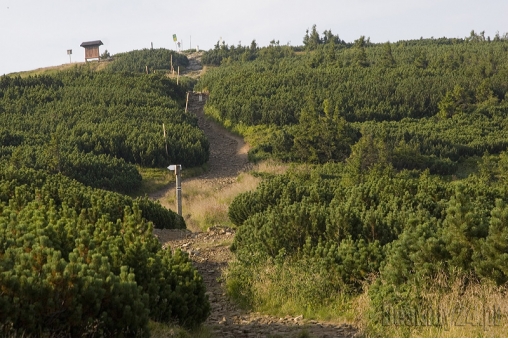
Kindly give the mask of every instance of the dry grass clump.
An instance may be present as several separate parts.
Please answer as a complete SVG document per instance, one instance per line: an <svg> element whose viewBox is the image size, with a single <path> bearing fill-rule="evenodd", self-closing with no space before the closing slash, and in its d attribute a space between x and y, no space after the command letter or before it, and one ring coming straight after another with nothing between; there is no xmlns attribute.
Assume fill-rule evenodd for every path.
<svg viewBox="0 0 508 339"><path fill-rule="evenodd" d="M338 288L340 284L334 276L328 272L324 271L312 263L304 260L287 260L282 263L267 263L260 269L252 287L253 294L252 298L254 308L259 311L280 316L291 314L301 314L307 319L317 319L323 321L345 322L349 316L348 311L350 307L347 292Z"/></svg>
<svg viewBox="0 0 508 339"><path fill-rule="evenodd" d="M251 171L242 173L236 178L200 179L201 178L185 179L182 182L182 212L187 224L187 228L194 231L200 231L205 230L209 227L217 225L228 226L233 227L234 225L229 221L228 214L229 206L235 197L241 193L255 189L261 181L262 174L269 174L273 175L285 173L289 167L288 165L279 163L272 161L265 161L253 166ZM164 202L169 208L174 209L175 203L175 193L171 189L167 194Z"/></svg>
<svg viewBox="0 0 508 339"><path fill-rule="evenodd" d="M31 76L52 75L62 71L68 70L74 67L90 67L91 70L98 71L103 70L107 66L110 61L104 60L99 61L101 62L96 61L86 62L79 62L73 61L73 62L60 65L56 66L52 66L40 68L34 70L24 71L9 73L8 75L12 77L17 76L24 78Z"/></svg>
<svg viewBox="0 0 508 339"><path fill-rule="evenodd" d="M149 168L137 166L138 171L141 175L143 179L141 185L140 189L132 196L141 196L145 194L149 194L157 191L162 189L167 186L171 183L175 181L174 173L166 168Z"/></svg>
<svg viewBox="0 0 508 339"><path fill-rule="evenodd" d="M257 173L263 173L275 175L280 175L285 173L288 171L287 170L292 166L285 163L283 163L271 160L267 160L257 164L253 167L252 172Z"/></svg>
<svg viewBox="0 0 508 339"><path fill-rule="evenodd" d="M366 288L365 292L355 300L353 308L356 315L356 324L363 332L365 336L402 337L506 337L508 330L508 291L507 286L497 286L493 283L486 281L479 281L467 276L462 276L452 279L442 275L428 282L423 291L419 293L420 298L410 298L421 301L417 304L409 300L406 305L400 306L383 305L383 319L371 319L373 305Z"/></svg>
<svg viewBox="0 0 508 339"><path fill-rule="evenodd" d="M206 230L206 228L217 225L229 226L233 226L228 217L228 209L230 204L237 195L243 192L255 189L261 180L247 173L241 173L233 183L225 185L219 182L204 182L201 180L191 180L182 184L182 210L185 217L188 228L192 230Z"/></svg>

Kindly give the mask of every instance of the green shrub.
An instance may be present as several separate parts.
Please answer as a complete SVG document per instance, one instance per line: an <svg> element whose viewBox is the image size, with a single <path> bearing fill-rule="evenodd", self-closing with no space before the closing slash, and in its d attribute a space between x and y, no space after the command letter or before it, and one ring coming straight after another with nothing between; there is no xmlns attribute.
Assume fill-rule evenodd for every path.
<svg viewBox="0 0 508 339"><path fill-rule="evenodd" d="M327 293L319 294L321 290L332 291L330 299L359 296L367 285L374 315L381 316L383 302L391 301L395 307L420 304L420 293L430 287L429 282L439 277L453 282L466 275L473 279L501 285L507 282L506 251L507 191L504 184L505 153L497 160L485 156L479 172L460 182L450 181L429 174L429 170L396 172L390 165L374 162L361 170L361 162L320 166L286 174L263 181L256 190L238 196L231 204L229 214L238 227L232 247L236 258L227 275L227 283L231 296L254 308L265 307L272 312L282 312L291 305L296 310L319 309L328 305ZM309 279L309 274L319 290L312 293L311 285L302 282Z"/></svg>
<svg viewBox="0 0 508 339"><path fill-rule="evenodd" d="M148 336L148 318L164 322L176 322L187 327L198 325L206 319L210 310L202 279L186 255L178 251L173 254L170 249L164 250L152 233L153 224L145 219L139 205L127 197L105 191L88 188L61 175L50 175L29 169L14 170L6 168L0 171L0 288L3 292L0 297L0 329L4 335L53 336ZM169 211L164 217L161 205L152 205L146 200L139 200L144 207L153 207L148 217L156 214L154 220L166 220L165 227L185 226L182 219Z"/></svg>
<svg viewBox="0 0 508 339"><path fill-rule="evenodd" d="M113 55L113 62L108 64L107 69L112 72L131 72L146 73L146 66L151 74L155 70L159 70L170 71L171 65L171 59L175 69L179 66L183 67L188 66L189 62L185 55L169 50L162 48L157 49L146 49L130 51L131 52L120 53Z"/></svg>

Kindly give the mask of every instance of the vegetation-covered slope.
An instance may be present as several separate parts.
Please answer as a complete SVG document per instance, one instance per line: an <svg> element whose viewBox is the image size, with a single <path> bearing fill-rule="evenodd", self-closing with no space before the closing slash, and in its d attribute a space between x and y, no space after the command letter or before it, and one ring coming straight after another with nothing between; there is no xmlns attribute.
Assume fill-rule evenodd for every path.
<svg viewBox="0 0 508 339"><path fill-rule="evenodd" d="M354 169L353 156L348 164L331 164L296 171L264 181L255 191L239 195L230 206L229 215L238 228L233 247L237 259L228 272L229 293L236 299L252 307L276 313L303 312L309 317L317 317L320 311L328 316L345 315L335 310L349 311L351 302L367 291L368 307L356 316L366 317L358 322L366 324L369 335L383 335L394 330L383 326L401 323L412 329L430 312L442 318L443 306L456 311L459 304L441 304L458 289L463 292L474 286L476 298L462 301L460 305L476 319L482 315L476 304L483 301L484 310L502 306L504 302L485 292L488 286L506 286L508 279L508 267L505 260L508 255L508 209L507 154L503 153L498 161L493 156L484 156L479 172L460 182L453 182L431 175L427 172L409 171L396 172L392 167L379 164L359 173ZM408 319L386 314L388 309L407 313ZM450 319L441 318L437 326L450 326ZM505 313L497 312L496 317L505 317ZM399 336L406 332L393 332Z"/></svg>
<svg viewBox="0 0 508 339"><path fill-rule="evenodd" d="M159 49L148 49L138 50L122 53L115 54L113 57L113 62L109 63L106 69L113 72L133 72L142 73L146 72L147 68L149 73L160 71L170 72L171 68L171 60L175 69L180 66L188 66L189 62L186 56L177 52L161 48Z"/></svg>
<svg viewBox="0 0 508 339"><path fill-rule="evenodd" d="M0 313L0 333L5 336L123 336L146 336L148 332L148 319L159 321L175 321L184 326L192 326L205 320L209 311L203 281L184 254L163 249L152 233L154 223L160 228L178 228L186 226L181 217L145 199L135 200L116 193L89 188L60 174L51 175L39 170L9 168L0 169Z"/></svg>
<svg viewBox="0 0 508 339"><path fill-rule="evenodd" d="M196 119L184 113L181 104L185 97L185 90L162 75L138 75L127 73L92 72L83 67L49 76L31 77L25 79L5 77L0 78L0 116L4 123L0 128L0 158L18 167L24 166L61 173L91 186L127 193L136 189L141 179L133 164L150 167L165 167L171 162L180 163L187 167L202 165L208 160L208 141L197 127ZM166 130L166 137L163 133L163 123Z"/></svg>
<svg viewBox="0 0 508 339"><path fill-rule="evenodd" d="M208 160L208 142L197 126L196 118L184 113L185 89L161 74L140 74L124 71L98 72L84 66L50 75L30 77L0 77L0 255L0 333L4 336L148 336L148 320L176 323L186 327L198 325L206 319L210 309L202 279L185 254L178 251L164 250L152 233L153 228L186 228L183 218L147 198L133 199L120 193L133 193L142 181L136 166L165 167L173 161L190 167L201 165Z"/></svg>
<svg viewBox="0 0 508 339"><path fill-rule="evenodd" d="M255 142L251 158L274 157L303 164L286 174L266 179L255 191L238 195L229 208L229 217L238 227L233 248L236 257L227 274L228 291L237 300L256 309L280 314L300 312L310 317L344 316L353 310L360 323L366 324L366 335L384 336L390 333L396 336L423 335L440 336L443 332L427 332L416 322L429 321L429 312L439 318L437 327L451 326L451 318L442 315L444 306L451 313L459 306L481 317L478 303L483 303L483 316L492 320L505 315L491 309L501 306L493 300L503 298L508 280L507 218L508 76L508 43L506 36L490 39L472 32L466 39L425 39L373 45L364 37L347 44L327 30L322 38L314 29L304 37L303 50L273 43L266 48L218 45L202 59L220 66L210 69L201 79L197 87L210 92L206 112L230 128L245 135ZM455 304L442 304L453 296ZM469 330L481 323L469 322Z"/></svg>
<svg viewBox="0 0 508 339"><path fill-rule="evenodd" d="M508 41L499 37L491 41L482 41L481 37L473 33L472 38L404 41L375 45L362 37L353 44L342 43L338 38L321 39L312 47L309 42L305 53L295 53L290 46L279 46L276 42L262 50L253 45L239 54L240 47L218 46L209 53L223 55L220 67L210 69L198 84L199 88L210 92L207 113L242 133L263 133L267 137L258 143L251 153L260 156L267 153L285 160L319 163L344 160L350 153L350 148L361 135L371 135L383 145L389 158L397 168L430 168L433 173L453 173L459 159L488 152L498 153L506 148L507 106L505 98L508 90ZM414 159L407 159L407 154L414 154Z"/></svg>

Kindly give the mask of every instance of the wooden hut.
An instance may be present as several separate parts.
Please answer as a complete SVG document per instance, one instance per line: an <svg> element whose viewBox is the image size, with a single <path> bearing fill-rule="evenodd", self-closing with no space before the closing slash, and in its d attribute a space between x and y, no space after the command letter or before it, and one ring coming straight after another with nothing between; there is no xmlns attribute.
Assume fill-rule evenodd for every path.
<svg viewBox="0 0 508 339"><path fill-rule="evenodd" d="M99 46L103 45L102 41L98 40L94 41L83 42L80 46L85 48L85 61L88 61L88 59L98 59L100 62L100 57Z"/></svg>

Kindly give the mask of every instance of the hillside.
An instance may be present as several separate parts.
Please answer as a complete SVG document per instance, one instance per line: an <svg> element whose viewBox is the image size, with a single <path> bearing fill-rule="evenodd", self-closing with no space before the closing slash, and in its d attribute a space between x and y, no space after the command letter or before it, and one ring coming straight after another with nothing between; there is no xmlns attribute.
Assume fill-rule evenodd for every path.
<svg viewBox="0 0 508 339"><path fill-rule="evenodd" d="M366 336L444 336L480 336L498 336L505 330L507 309L504 304L508 271L503 259L508 255L505 236L507 231L508 115L508 47L506 39L486 40L474 34L464 39L424 39L374 45L362 36L353 43L344 43L328 31L326 36L308 37L303 50L274 43L268 47L218 45L203 55L202 60L214 66L199 81L195 88L210 93L204 113L231 130L244 136L251 145L249 160L258 161L269 158L293 163L291 169L282 175L267 174L255 190L239 194L229 205L228 216L237 229L231 248L234 256L224 275L228 296L253 310L275 315L302 314L304 318L327 319L350 318ZM464 309L473 320L453 323L450 314L457 314ZM482 314L492 320L482 322Z"/></svg>
<svg viewBox="0 0 508 339"><path fill-rule="evenodd" d="M29 336L148 336L153 322L170 322L187 328L199 326L208 316L210 309L203 280L185 253L163 249L153 234L153 228L181 229L186 226L182 217L145 197L132 198L123 194L136 192L143 180L137 168L164 167L172 160L189 167L202 165L209 159L208 141L197 125L196 118L184 113L186 88L162 74L142 74L136 72L99 70L91 63L58 70L52 69L35 76L0 76L0 119L4 122L0 128L0 255L0 333L6 337Z"/></svg>
<svg viewBox="0 0 508 339"><path fill-rule="evenodd" d="M208 142L196 125L196 119L186 114L181 106L185 98L185 89L163 75L141 75L122 73L98 72L86 67L76 67L68 71L63 71L53 75L22 78L1 77L0 81L1 111L6 123L1 127L2 143L2 160L16 165L59 172L91 186L129 193L137 189L141 179L134 164L147 167L165 167L171 159L189 167L202 165L208 158Z"/></svg>
<svg viewBox="0 0 508 339"><path fill-rule="evenodd" d="M392 164L399 169L430 169L432 173L454 174L461 160L473 156L482 156L485 152L498 153L507 147L505 135L508 82L507 41L480 42L461 40L412 41L374 45L361 38L349 46L332 42L319 45L303 54L295 54L291 47L274 45L264 49L248 49L249 58L233 59L239 48L229 50L226 46L210 52L224 54L221 66L213 69L200 81L197 88L211 92L206 112L227 126L247 136L254 135L260 140L254 144L250 155L257 157L271 156L287 161L319 163L344 161L350 154L352 146L364 135L371 135L383 143ZM408 153L412 153L410 161L405 157Z"/></svg>
<svg viewBox="0 0 508 339"><path fill-rule="evenodd" d="M0 328L5 336L33 335L114 336L321 337L353 336L434 337L503 336L508 329L508 260L508 42L504 36L486 40L473 32L465 39L423 39L373 45L365 36L349 44L328 30L321 36L315 31L304 37L304 47L281 46L274 40L269 47L216 45L211 51L176 56L172 50L145 50L122 54L98 71L93 63L26 77L0 77L0 115L7 123L0 128L0 236L1 300ZM170 163L183 163L183 218L170 211L174 203L174 187L165 167ZM164 187L142 198L130 198L146 180L139 173L164 173ZM182 76L170 75L168 59L173 54ZM185 113L186 93L190 88L188 108ZM81 306L94 299L97 307Z"/></svg>
<svg viewBox="0 0 508 339"><path fill-rule="evenodd" d="M198 125L204 132L210 143L210 159L207 164L208 171L198 176L184 179L182 184L183 204L183 212L188 230L153 230L163 246L187 252L203 278L210 301L211 313L205 324L212 337L293 337L308 334L313 337L334 337L339 336L350 337L356 335L357 329L341 321L318 321L305 318L300 314L287 314L281 317L243 309L226 295L226 287L221 276L233 259L233 254L229 248L234 238L235 230L226 226L228 201L239 193L247 191L259 182L248 173L254 170L261 170L248 163L247 155L248 147L241 138L231 133L221 126L205 117L203 109L208 96L203 93L191 93L189 100L189 112L198 116ZM172 185L149 196L154 199L160 200L163 205L169 208L174 208L174 186ZM168 331L161 330L158 336L166 336Z"/></svg>
<svg viewBox="0 0 508 339"><path fill-rule="evenodd" d="M110 61L106 60L102 60L101 62L87 62L89 63L81 62L74 62L63 64L58 66L54 66L44 67L29 71L15 72L7 74L5 75L11 77L16 77L18 76L22 78L38 76L43 75L53 75L61 71L65 71L71 69L75 67L80 67L84 65L88 65L92 70L99 71L104 69Z"/></svg>

